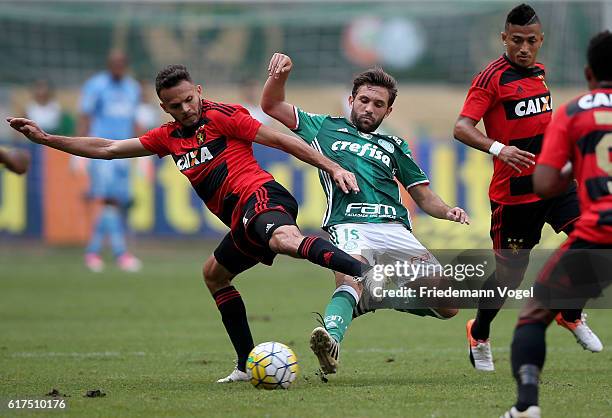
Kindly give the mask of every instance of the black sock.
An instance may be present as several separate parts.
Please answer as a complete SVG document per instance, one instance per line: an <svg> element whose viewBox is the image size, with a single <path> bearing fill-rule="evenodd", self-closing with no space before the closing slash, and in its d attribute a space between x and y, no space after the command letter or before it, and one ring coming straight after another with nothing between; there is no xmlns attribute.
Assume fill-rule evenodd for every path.
<svg viewBox="0 0 612 418"><path fill-rule="evenodd" d="M538 405L538 390L539 376L544 364L546 351L545 338L546 325L542 323L529 323L516 328L511 347L511 362L513 375L517 383L517 387L518 395L515 407L520 411L526 410L529 406Z"/></svg>
<svg viewBox="0 0 612 418"><path fill-rule="evenodd" d="M562 316L565 321L570 322L574 322L577 320L581 319L582 311L583 310L577 309L567 309L561 311Z"/></svg>
<svg viewBox="0 0 612 418"><path fill-rule="evenodd" d="M298 255L310 261L323 267L327 268L352 276L360 277L372 267L367 264L364 264L333 245L329 242L319 237L306 237L301 243L298 249Z"/></svg>
<svg viewBox="0 0 612 418"><path fill-rule="evenodd" d="M471 329L472 337L478 340L488 340L490 333L490 325L498 313L505 299L497 296L493 298L479 298L477 315ZM483 290L493 290L494 294L498 296L497 287L499 284L496 278L496 274L494 271L484 282L481 288Z"/></svg>
<svg viewBox="0 0 612 418"><path fill-rule="evenodd" d="M475 320L472 326L471 331L472 337L478 340L488 340L490 333L490 326L493 320L496 316L500 309L479 309L476 316Z"/></svg>
<svg viewBox="0 0 612 418"><path fill-rule="evenodd" d="M232 286L218 290L213 297L221 314L222 320L234 348L237 354L237 368L242 371L246 371L246 363L248 356L254 345L247 318L245 306L239 292Z"/></svg>

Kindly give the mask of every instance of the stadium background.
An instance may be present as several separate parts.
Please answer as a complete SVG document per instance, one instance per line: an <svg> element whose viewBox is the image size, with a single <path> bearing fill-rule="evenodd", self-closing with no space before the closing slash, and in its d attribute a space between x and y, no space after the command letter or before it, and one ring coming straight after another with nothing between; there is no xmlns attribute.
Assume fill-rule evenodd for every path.
<svg viewBox="0 0 612 418"><path fill-rule="evenodd" d="M66 155L22 141L0 122L0 146L24 146L34 154L32 170L22 178L0 168L0 416L115 417L386 417L480 418L498 416L513 403L515 384L510 371L510 343L518 312L511 308L500 311L492 330L496 373L474 373L466 357L464 324L475 312L467 309L448 322L385 310L355 320L342 346L341 371L324 384L317 375L318 363L308 347L308 336L316 324L312 311L322 312L334 287L328 271L301 260L279 256L272 267L258 265L235 281L245 301L255 342L282 341L294 349L300 363L299 382L290 390L261 393L248 385L217 385L214 380L227 375L233 366L233 349L219 319L219 312L201 280L201 266L224 230L203 206L170 159L149 158L135 167L136 202L130 213L131 247L144 263L142 273L130 275L109 264L103 274L89 273L81 260L92 215L84 197L88 179ZM131 57L133 74L150 82L164 63L184 62L211 98L222 101L243 102L242 81L253 78L263 85L269 55L278 50L291 54L296 64L288 89L289 99L310 111L341 114L353 74L378 62L401 81L399 99L384 128L408 139L419 162L431 177L433 189L450 202L464 205L474 220L470 228L416 214L416 235L432 249L490 247L487 190L491 167L489 156L454 142L451 131L474 73L503 52L499 36L506 13L519 2L436 2L332 1L268 3L261 1L191 2L131 1L0 1L0 116L21 114L36 79L51 79L66 114L65 131L73 129L80 86L89 76L103 69L109 48L124 47ZM541 404L547 417L610 418L612 364L609 347L596 356L584 353L566 330L552 325L547 334L547 363L542 377ZM540 58L546 64L555 106L585 88L582 75L586 42L591 35L612 24L612 4L597 2L534 2L547 34ZM297 195L301 203L300 225L317 231L325 203L315 170L277 151L256 149L260 162ZM67 411L9 411L5 406L8 399L48 399L53 388L66 395ZM611 311L589 309L589 324L606 345L612 341ZM526 282L533 278L546 258L545 251L533 251ZM553 248L563 239L547 230L541 247ZM95 388L108 395L94 399L82 395Z"/></svg>
<svg viewBox="0 0 612 418"><path fill-rule="evenodd" d="M69 119L75 120L80 85L92 74L105 68L107 50L120 47L129 53L133 75L150 83L148 94L155 97L151 84L158 69L169 63L185 63L210 99L234 103L242 101L241 82L252 79L263 86L268 60L274 51L283 51L295 60L288 90L288 99L306 110L319 113L341 114L355 73L379 63L400 81L399 95L393 113L383 126L389 132L408 139L419 164L430 175L433 189L448 202L464 206L474 221L470 228L434 220L415 211L417 237L432 248L489 247L489 206L487 191L491 168L490 157L453 141L452 128L472 77L489 61L503 52L499 36L506 13L514 2L377 2L375 8L371 2L172 2L150 1L124 2L1 2L0 23L4 35L0 37L0 115L22 114L34 80L49 79ZM0 144L29 147L33 154L33 167L26 177L15 176L0 168L0 241L24 236L56 244L77 244L86 240L92 218L85 198L87 179L64 153L33 146L14 136L5 123L0 124ZM128 218L133 239L165 236L214 238L226 230L202 204L170 159L151 159L152 171L134 170L135 201ZM556 106L584 88L582 72L587 39L602 28L612 26L612 4L592 2L533 2L543 22L546 39L539 60L547 65L547 78ZM317 230L326 204L315 170L282 153L257 146L257 159L296 195L301 204L299 223L304 229ZM553 247L562 240L547 229L542 246Z"/></svg>

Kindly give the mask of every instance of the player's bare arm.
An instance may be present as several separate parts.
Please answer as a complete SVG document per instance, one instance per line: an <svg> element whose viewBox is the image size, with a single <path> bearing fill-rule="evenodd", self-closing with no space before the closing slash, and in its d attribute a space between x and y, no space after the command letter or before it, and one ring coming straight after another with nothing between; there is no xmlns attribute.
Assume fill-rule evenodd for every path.
<svg viewBox="0 0 612 418"><path fill-rule="evenodd" d="M561 170L544 164L537 165L533 176L534 192L540 197L544 199L551 198L564 193L568 189L569 185L573 178L572 166L571 163L567 163Z"/></svg>
<svg viewBox="0 0 612 418"><path fill-rule="evenodd" d="M455 125L453 133L455 138L461 142L471 147L487 153L493 153L498 158L518 172L521 173L521 167L527 168L535 164L535 155L529 152L520 149L514 146L503 145L495 151L492 147L497 141L489 138L476 128L478 121L464 116L460 116Z"/></svg>
<svg viewBox="0 0 612 418"><path fill-rule="evenodd" d="M440 219L444 219L463 224L469 224L470 220L465 210L459 207L454 207L452 208L448 205L426 184L420 184L409 188L408 191L415 202L421 209L431 216Z"/></svg>
<svg viewBox="0 0 612 418"><path fill-rule="evenodd" d="M0 164L2 164L9 170L17 174L21 175L26 173L30 165L30 156L28 152L23 150L8 150L0 148Z"/></svg>
<svg viewBox="0 0 612 418"><path fill-rule="evenodd" d="M339 165L316 151L297 138L283 134L263 125L259 129L255 138L255 142L282 150L305 162L329 173L336 184L344 193L355 192L359 192L359 188L354 174L344 169Z"/></svg>
<svg viewBox="0 0 612 418"><path fill-rule="evenodd" d="M268 77L263 90L260 105L263 111L270 116L284 124L288 129L295 129L297 122L293 105L285 101L285 85L292 67L292 62L289 56L281 53L274 53L270 61L268 68Z"/></svg>
<svg viewBox="0 0 612 418"><path fill-rule="evenodd" d="M12 128L21 133L31 141L43 145L66 152L70 154L88 158L103 159L112 159L138 157L143 156L152 155L152 153L144 148L138 138L134 138L118 141L92 137L69 137L49 134L41 129L34 121L24 118L11 118L6 119Z"/></svg>

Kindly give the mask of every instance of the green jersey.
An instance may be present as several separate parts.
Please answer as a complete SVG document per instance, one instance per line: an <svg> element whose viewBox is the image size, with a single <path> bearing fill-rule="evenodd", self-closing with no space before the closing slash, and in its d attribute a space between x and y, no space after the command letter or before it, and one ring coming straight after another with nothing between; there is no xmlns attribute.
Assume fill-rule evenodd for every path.
<svg viewBox="0 0 612 418"><path fill-rule="evenodd" d="M414 161L407 143L400 138L393 136L361 132L345 118L307 113L296 107L297 127L292 131L321 153L355 175L361 192L345 194L334 183L328 173L319 171L320 180L327 198L327 207L321 227L325 229L333 225L349 223L375 223L402 222L411 230L410 214L402 203L399 186L395 178L406 188L419 184L429 183L428 178Z"/></svg>

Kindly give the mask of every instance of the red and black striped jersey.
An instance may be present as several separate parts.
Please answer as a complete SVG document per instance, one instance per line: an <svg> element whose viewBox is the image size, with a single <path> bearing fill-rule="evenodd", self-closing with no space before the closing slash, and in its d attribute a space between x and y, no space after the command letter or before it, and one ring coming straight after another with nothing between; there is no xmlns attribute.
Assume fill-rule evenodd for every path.
<svg viewBox="0 0 612 418"><path fill-rule="evenodd" d="M572 162L574 175L579 184L578 191L581 215L571 235L591 242L606 244L612 243L612 88L594 90L581 96L560 107L546 131L543 148L538 164L544 164L560 170L568 161Z"/></svg>
<svg viewBox="0 0 612 418"><path fill-rule="evenodd" d="M241 222L242 208L250 196L263 184L274 179L272 175L262 169L254 157L252 144L262 123L251 117L246 109L240 105L219 103L203 100L201 118L193 127L186 127L175 121L151 130L139 138L145 148L161 157L171 155L177 167L189 180L197 193L209 209L213 213L226 225L233 229Z"/></svg>
<svg viewBox="0 0 612 418"><path fill-rule="evenodd" d="M491 62L485 69L475 76L460 115L478 121L483 120L487 136L506 145L510 145L532 153L537 156L541 150L543 135L551 118L552 106L550 93L545 81L545 67L538 62L533 68L523 68L511 62L505 54ZM519 204L537 201L539 197L533 193L532 176L534 168L522 168L521 174L494 156L494 171L489 190L489 196L492 201L503 204Z"/></svg>

